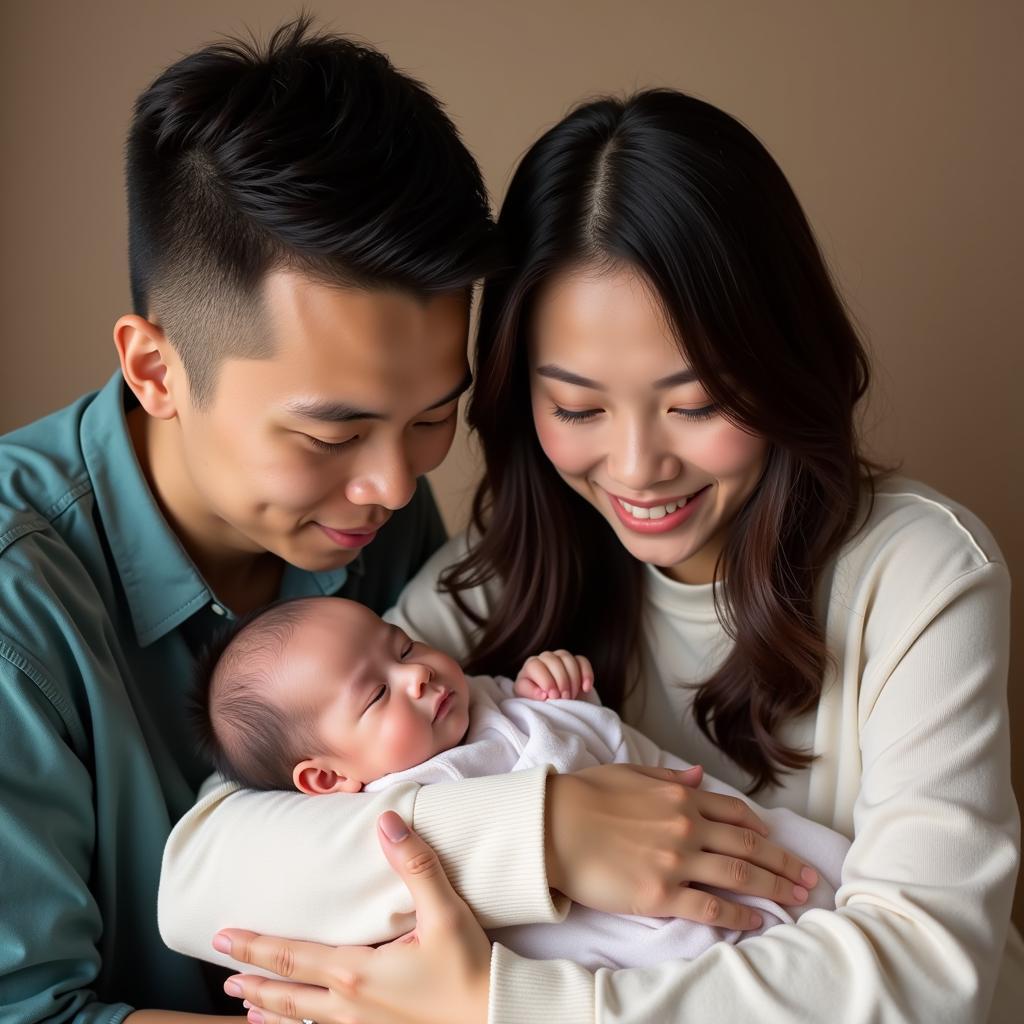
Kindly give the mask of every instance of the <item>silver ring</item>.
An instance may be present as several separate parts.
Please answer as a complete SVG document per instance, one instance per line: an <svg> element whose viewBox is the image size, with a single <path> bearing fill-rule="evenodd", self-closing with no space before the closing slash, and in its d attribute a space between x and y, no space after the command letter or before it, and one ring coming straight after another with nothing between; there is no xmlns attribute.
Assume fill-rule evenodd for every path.
<svg viewBox="0 0 1024 1024"><path fill-rule="evenodd" d="M310 1019L304 1018L301 1020L301 1024L316 1024L316 1022Z"/></svg>

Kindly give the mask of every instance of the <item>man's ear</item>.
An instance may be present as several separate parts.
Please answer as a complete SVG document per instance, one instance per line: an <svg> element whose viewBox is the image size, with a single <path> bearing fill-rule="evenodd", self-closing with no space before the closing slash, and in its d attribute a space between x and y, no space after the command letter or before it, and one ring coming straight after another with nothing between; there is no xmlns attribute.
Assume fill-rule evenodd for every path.
<svg viewBox="0 0 1024 1024"><path fill-rule="evenodd" d="M321 795L338 792L356 793L362 790L363 784L358 780L349 777L313 759L308 759L297 764L293 770L293 782L297 790L308 795Z"/></svg>
<svg viewBox="0 0 1024 1024"><path fill-rule="evenodd" d="M120 317L114 326L113 337L124 379L148 414L159 419L173 419L178 413L179 389L185 384L183 367L161 327L141 316L130 314Z"/></svg>

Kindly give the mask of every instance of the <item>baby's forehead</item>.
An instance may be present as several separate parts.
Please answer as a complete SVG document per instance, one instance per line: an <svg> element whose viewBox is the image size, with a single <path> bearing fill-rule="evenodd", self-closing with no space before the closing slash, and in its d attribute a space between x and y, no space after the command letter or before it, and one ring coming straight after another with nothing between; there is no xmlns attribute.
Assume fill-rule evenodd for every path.
<svg viewBox="0 0 1024 1024"><path fill-rule="evenodd" d="M282 651L282 658L299 663L329 661L335 676L357 670L368 663L375 663L388 653L388 641L395 628L380 619L373 611L350 600L335 598L322 598L310 601Z"/></svg>

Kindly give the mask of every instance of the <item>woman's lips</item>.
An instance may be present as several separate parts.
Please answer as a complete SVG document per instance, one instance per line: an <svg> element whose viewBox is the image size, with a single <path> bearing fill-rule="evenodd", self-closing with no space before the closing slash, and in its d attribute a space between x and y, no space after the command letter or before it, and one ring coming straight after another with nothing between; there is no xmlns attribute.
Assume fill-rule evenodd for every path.
<svg viewBox="0 0 1024 1024"><path fill-rule="evenodd" d="M378 529L345 531L335 529L320 523L315 523L329 539L342 548L351 549L356 549L366 546L377 536Z"/></svg>
<svg viewBox="0 0 1024 1024"><path fill-rule="evenodd" d="M661 534L675 529L693 515L711 485L710 484L687 497L666 500L662 503L649 502L633 503L607 492L612 507L621 522L632 531L644 534ZM672 511L667 510L673 505L678 506Z"/></svg>

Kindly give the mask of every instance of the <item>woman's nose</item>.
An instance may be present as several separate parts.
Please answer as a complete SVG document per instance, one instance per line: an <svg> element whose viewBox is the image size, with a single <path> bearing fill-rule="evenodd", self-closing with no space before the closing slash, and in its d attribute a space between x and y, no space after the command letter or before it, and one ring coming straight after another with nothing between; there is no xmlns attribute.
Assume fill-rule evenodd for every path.
<svg viewBox="0 0 1024 1024"><path fill-rule="evenodd" d="M635 493L647 490L653 486L675 478L681 470L681 460L663 444L658 431L639 424L634 424L623 429L608 456L608 471L612 480Z"/></svg>

